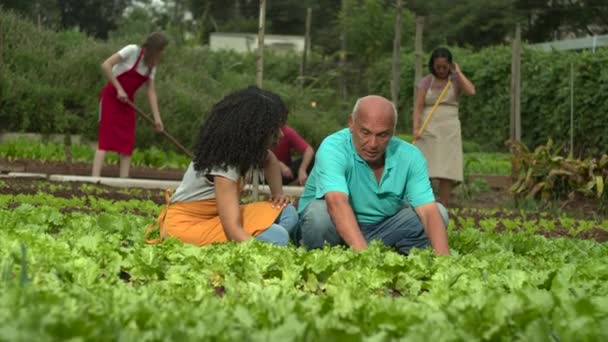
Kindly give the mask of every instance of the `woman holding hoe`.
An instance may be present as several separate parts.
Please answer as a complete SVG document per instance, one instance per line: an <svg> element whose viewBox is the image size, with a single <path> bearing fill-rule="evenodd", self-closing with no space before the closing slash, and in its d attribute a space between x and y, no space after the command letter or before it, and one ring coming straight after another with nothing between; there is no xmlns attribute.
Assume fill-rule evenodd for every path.
<svg viewBox="0 0 608 342"><path fill-rule="evenodd" d="M125 178L129 175L130 162L135 140L136 112L131 104L134 100L135 93L143 84L147 84L147 95L154 118L156 132L162 132L164 128L159 112L154 82L156 67L160 62L168 41L167 37L161 32L154 32L149 35L141 47L133 44L126 46L105 60L102 64L102 70L109 81L103 89L100 95L100 106L98 147L96 151L93 163L92 176L99 178L107 150L119 153L120 157L120 177Z"/></svg>
<svg viewBox="0 0 608 342"><path fill-rule="evenodd" d="M452 53L447 48L437 48L432 52L428 66L431 74L421 79L417 86L417 90L413 115L413 127L414 141L426 158L429 171L429 177L439 179L439 192L438 201L447 208L450 195L454 182L463 182L463 157L461 133L461 128L459 118L459 99L461 95L470 96L475 95L475 87L460 70L458 64L452 62Z"/></svg>
<svg viewBox="0 0 608 342"><path fill-rule="evenodd" d="M202 246L217 242L244 241L254 237L259 240L281 245L287 245L298 221L296 210L282 191L282 180L279 162L271 151L282 135L280 128L286 123L288 111L284 103L278 95L253 86L231 93L214 105L200 129L193 159L176 191L171 197L167 193L167 205L160 214L156 224L152 224L146 231L146 242L157 243L166 237L175 237L186 243ZM262 166L271 191L271 201L240 205L240 194L251 171ZM160 239L148 239L149 235L156 225L160 231Z"/></svg>

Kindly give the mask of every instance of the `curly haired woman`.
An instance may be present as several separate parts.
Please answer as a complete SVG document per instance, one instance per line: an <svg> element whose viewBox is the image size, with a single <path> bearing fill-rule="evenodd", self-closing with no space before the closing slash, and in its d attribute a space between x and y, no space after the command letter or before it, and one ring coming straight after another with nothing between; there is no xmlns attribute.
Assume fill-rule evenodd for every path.
<svg viewBox="0 0 608 342"><path fill-rule="evenodd" d="M158 218L157 223L162 238L175 237L186 243L202 246L217 242L242 241L252 238L284 246L288 244L298 220L297 214L288 197L283 194L280 165L270 150L281 136L280 127L286 123L288 111L284 103L278 95L253 86L231 93L214 105L200 130L194 153L194 159L187 169L181 183ZM252 170L262 166L271 191L270 201L240 205L240 194L245 184L244 180ZM146 233L146 238L154 228L152 224ZM161 240L147 240L150 244Z"/></svg>

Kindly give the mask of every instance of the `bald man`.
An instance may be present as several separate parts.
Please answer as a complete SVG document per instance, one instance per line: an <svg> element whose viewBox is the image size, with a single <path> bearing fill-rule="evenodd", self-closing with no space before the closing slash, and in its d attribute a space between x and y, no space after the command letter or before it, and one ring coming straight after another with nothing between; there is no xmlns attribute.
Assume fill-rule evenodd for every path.
<svg viewBox="0 0 608 342"><path fill-rule="evenodd" d="M435 202L424 157L416 147L395 137L397 114L393 103L380 96L371 95L358 99L349 118L349 128L341 130L327 137L319 147L314 167L306 183L304 191L299 203L301 244L309 248L321 248L326 243L333 245L347 245L358 251L365 249L370 241L378 239L388 246L394 247L401 253L407 255L412 247L423 248L431 245L436 254L449 254L449 250L446 230L447 222L447 212L444 207Z"/></svg>

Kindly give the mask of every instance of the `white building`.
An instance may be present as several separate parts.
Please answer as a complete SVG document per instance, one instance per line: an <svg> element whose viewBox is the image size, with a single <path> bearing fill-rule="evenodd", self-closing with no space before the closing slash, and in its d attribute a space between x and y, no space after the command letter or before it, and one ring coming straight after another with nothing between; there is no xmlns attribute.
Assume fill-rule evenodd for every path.
<svg viewBox="0 0 608 342"><path fill-rule="evenodd" d="M258 38L257 34L247 33L221 33L215 32L210 34L210 48L212 51L227 50L233 50L240 53L256 52L258 45ZM284 52L291 51L301 53L304 51L305 43L305 37L301 36L281 35L264 35L264 43L265 49L269 49L278 52Z"/></svg>
<svg viewBox="0 0 608 342"><path fill-rule="evenodd" d="M546 51L558 50L580 50L591 49L594 53L597 48L604 47L608 46L608 35L597 35L585 37L570 39L549 42L534 44L530 46L536 47L542 49Z"/></svg>

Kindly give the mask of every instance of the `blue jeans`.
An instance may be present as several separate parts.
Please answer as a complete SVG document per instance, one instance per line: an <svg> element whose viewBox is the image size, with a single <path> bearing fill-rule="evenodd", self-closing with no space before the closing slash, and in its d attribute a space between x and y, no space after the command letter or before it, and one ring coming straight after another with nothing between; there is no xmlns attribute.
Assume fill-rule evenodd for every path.
<svg viewBox="0 0 608 342"><path fill-rule="evenodd" d="M413 208L408 206L403 208L395 214L378 223L372 224L361 224L360 229L365 239L368 243L374 240L380 240L387 246L396 248L402 254L407 255L412 247L423 248L429 246L430 242L427 237L421 222ZM344 245L345 243L339 235L333 222L328 212L325 200L313 200L307 206L302 213L300 221L301 244L308 248L322 248L325 242L331 245ZM447 228L448 220L447 211L441 204L437 203L439 211Z"/></svg>
<svg viewBox="0 0 608 342"><path fill-rule="evenodd" d="M258 240L275 244L281 246L287 246L290 240L290 236L294 234L298 221L298 215L294 206L289 203L281 212L274 224L273 224L267 229L256 237Z"/></svg>

